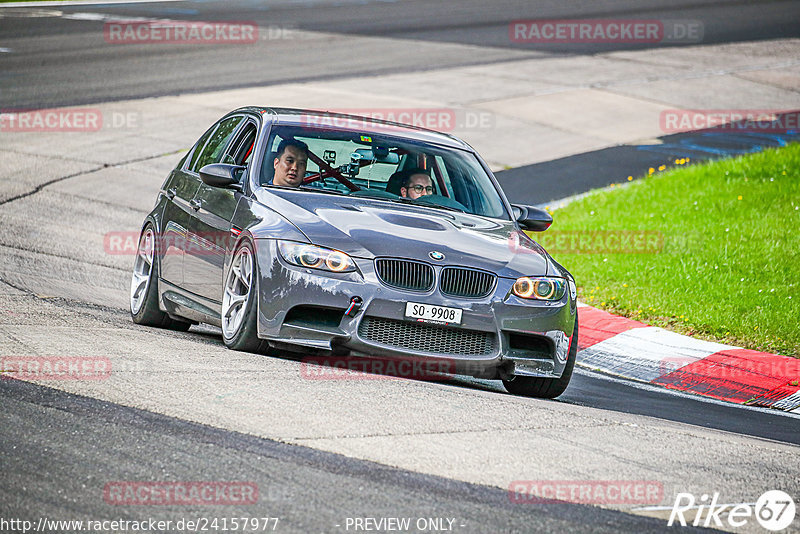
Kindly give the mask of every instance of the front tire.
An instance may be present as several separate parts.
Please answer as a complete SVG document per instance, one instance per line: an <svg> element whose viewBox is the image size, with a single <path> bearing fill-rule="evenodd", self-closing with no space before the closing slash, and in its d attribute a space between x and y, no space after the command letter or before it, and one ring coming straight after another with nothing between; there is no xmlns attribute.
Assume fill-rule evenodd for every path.
<svg viewBox="0 0 800 534"><path fill-rule="evenodd" d="M576 316L573 333L570 342L570 347L565 368L560 378L549 378L517 376L510 380L503 380L503 385L509 393L521 396L552 399L557 397L565 391L570 381L573 371L577 355L578 337L578 321Z"/></svg>
<svg viewBox="0 0 800 534"><path fill-rule="evenodd" d="M249 240L244 240L235 250L231 263L224 278L223 297L221 311L221 319L224 345L233 350L252 352L264 352L268 350L268 342L258 339L257 330L258 308L258 270L254 247Z"/></svg>
<svg viewBox="0 0 800 534"><path fill-rule="evenodd" d="M148 224L141 233L137 248L131 281L130 300L130 311L132 319L136 324L185 331L189 329L191 323L175 320L158 307L158 252L156 235L152 225Z"/></svg>

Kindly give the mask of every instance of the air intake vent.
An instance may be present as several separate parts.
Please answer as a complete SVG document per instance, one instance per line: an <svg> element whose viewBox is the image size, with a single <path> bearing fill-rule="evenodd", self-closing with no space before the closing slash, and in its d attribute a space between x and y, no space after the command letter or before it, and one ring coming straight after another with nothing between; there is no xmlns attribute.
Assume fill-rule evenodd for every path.
<svg viewBox="0 0 800 534"><path fill-rule="evenodd" d="M425 263L406 260L394 259L376 259L375 262L377 273L382 282L389 286L399 289L417 291L428 291L433 287L434 281L434 272L432 266Z"/></svg>
<svg viewBox="0 0 800 534"><path fill-rule="evenodd" d="M444 327L415 322L394 320L372 317L364 317L359 327L359 335L366 340L382 345L418 352L453 355L473 355L484 356L492 354L495 350L495 333Z"/></svg>
<svg viewBox="0 0 800 534"><path fill-rule="evenodd" d="M450 267L445 267L442 272L440 284L441 292L447 295L466 298L479 298L484 297L490 294L495 285L496 278L494 274L479 270Z"/></svg>

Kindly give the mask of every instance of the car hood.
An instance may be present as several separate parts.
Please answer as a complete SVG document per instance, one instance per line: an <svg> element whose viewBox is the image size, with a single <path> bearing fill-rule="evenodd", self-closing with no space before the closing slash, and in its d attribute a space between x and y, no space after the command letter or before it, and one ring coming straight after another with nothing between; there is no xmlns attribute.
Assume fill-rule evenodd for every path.
<svg viewBox="0 0 800 534"><path fill-rule="evenodd" d="M468 266L489 270L509 279L521 276L545 275L554 271L547 253L535 242L519 230L514 222L487 218L451 211L408 204L318 193L271 189L258 191L258 200L277 211L298 227L313 244L336 249L360 258L393 257L416 259L435 264ZM429 255L433 250L444 254L445 258L435 262Z"/></svg>

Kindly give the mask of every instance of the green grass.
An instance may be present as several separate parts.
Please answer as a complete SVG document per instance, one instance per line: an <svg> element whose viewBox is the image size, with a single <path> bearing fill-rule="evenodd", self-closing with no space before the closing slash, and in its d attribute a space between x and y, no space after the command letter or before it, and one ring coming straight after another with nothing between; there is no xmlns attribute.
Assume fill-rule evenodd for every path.
<svg viewBox="0 0 800 534"><path fill-rule="evenodd" d="M800 357L800 145L794 144L787 147L705 164L675 167L613 189L597 191L554 212L554 223L549 231L532 235L574 274L579 287L579 298L588 304L651 324L703 338L785 355ZM655 230L663 235L663 247L658 253L561 253L554 246L559 231Z"/></svg>

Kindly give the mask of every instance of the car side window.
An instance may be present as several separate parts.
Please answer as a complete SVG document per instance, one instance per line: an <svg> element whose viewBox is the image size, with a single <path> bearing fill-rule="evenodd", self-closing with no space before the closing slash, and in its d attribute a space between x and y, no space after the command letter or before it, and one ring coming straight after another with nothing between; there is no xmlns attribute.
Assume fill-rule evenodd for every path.
<svg viewBox="0 0 800 534"><path fill-rule="evenodd" d="M255 123L249 121L240 131L235 140L231 143L222 160L222 163L247 166L251 160L257 133L257 128Z"/></svg>
<svg viewBox="0 0 800 534"><path fill-rule="evenodd" d="M195 168L196 163L209 137L215 132L218 125L214 125L208 130L205 133L197 142L194 146L190 161L187 167L188 170L193 171Z"/></svg>
<svg viewBox="0 0 800 534"><path fill-rule="evenodd" d="M199 156L190 168L191 171L196 172L206 165L213 163L219 163L222 159L223 153L229 142L239 123L244 119L241 115L223 120L211 136Z"/></svg>

